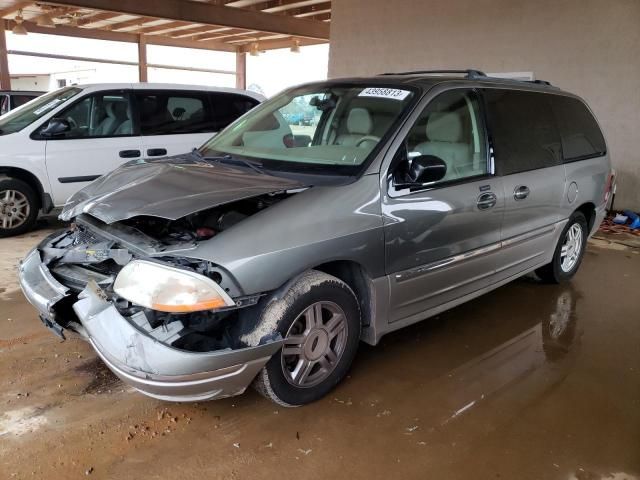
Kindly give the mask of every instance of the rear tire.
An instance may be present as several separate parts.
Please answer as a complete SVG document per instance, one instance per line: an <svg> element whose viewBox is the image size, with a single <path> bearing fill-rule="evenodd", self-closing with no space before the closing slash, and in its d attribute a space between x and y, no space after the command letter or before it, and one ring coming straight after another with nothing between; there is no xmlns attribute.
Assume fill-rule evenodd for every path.
<svg viewBox="0 0 640 480"><path fill-rule="evenodd" d="M273 297L263 308L254 329L242 337L245 344L256 345L262 338L278 333L285 339L284 347L271 358L254 380L253 386L260 394L282 406L291 407L311 403L325 396L340 382L349 370L359 344L361 324L359 304L355 295L348 285L337 278L318 271L311 270L303 274L281 295Z"/></svg>
<svg viewBox="0 0 640 480"><path fill-rule="evenodd" d="M554 283L559 284L569 281L575 274L578 270L584 256L588 234L588 227L586 219L583 213L577 211L571 215L561 234L556 247L552 261L548 264L536 270L536 274L546 283Z"/></svg>
<svg viewBox="0 0 640 480"><path fill-rule="evenodd" d="M0 177L0 238L19 235L32 229L36 222L38 214L39 205L38 196L31 186L20 180L9 177Z"/></svg>

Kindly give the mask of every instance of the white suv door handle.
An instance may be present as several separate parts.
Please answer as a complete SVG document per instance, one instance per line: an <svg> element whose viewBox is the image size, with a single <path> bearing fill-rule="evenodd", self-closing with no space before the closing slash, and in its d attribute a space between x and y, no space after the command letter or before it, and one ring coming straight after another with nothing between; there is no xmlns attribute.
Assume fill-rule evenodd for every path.
<svg viewBox="0 0 640 480"><path fill-rule="evenodd" d="M526 199L530 193L530 189L526 186L520 185L522 186L517 186L514 190L514 198L516 201Z"/></svg>

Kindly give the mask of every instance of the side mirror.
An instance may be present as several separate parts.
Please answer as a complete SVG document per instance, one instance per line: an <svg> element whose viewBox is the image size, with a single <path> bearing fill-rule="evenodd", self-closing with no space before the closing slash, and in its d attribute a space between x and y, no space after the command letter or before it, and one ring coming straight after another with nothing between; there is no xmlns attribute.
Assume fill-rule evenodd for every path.
<svg viewBox="0 0 640 480"><path fill-rule="evenodd" d="M435 182L442 179L446 175L447 169L446 163L439 157L431 155L421 155L414 158L413 159L406 175L407 179L407 183L414 183L419 184Z"/></svg>
<svg viewBox="0 0 640 480"><path fill-rule="evenodd" d="M53 137L58 136L70 131L71 127L70 123L66 120L61 118L54 118L49 121L48 125L39 133L44 137Z"/></svg>

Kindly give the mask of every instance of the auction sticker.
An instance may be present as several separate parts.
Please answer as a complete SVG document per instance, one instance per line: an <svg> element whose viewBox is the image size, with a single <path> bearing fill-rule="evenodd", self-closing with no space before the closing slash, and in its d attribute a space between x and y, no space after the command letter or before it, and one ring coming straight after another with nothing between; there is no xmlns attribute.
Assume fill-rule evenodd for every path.
<svg viewBox="0 0 640 480"><path fill-rule="evenodd" d="M58 98L56 98L38 109L34 111L34 114L38 116L47 111L50 110L59 104L62 100Z"/></svg>
<svg viewBox="0 0 640 480"><path fill-rule="evenodd" d="M392 88L378 87L370 87L365 89L357 96L362 97L374 97L391 99L400 100L404 100L410 93L410 91L406 90Z"/></svg>

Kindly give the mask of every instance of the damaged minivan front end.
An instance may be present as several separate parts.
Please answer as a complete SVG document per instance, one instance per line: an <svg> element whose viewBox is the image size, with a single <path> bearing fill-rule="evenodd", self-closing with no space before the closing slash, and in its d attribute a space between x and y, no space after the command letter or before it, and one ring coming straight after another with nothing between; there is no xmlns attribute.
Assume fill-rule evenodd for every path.
<svg viewBox="0 0 640 480"><path fill-rule="evenodd" d="M257 182L252 186L245 175L241 187L232 188L236 171L220 166L211 167L197 162L188 165L165 162L122 167L92 186L93 192L84 191L71 201L62 216L74 220L69 229L49 236L21 262L19 273L21 285L26 297L37 309L44 324L64 339L65 331L73 331L88 340L108 367L125 382L149 396L171 401L194 401L226 397L242 393L263 366L282 345L282 338L276 334L264 336L253 346L240 341L247 322L240 321L246 311L259 302L261 294L246 295L225 269L210 261L190 257L190 252L237 223L295 193L300 185L287 181ZM178 208L182 195L176 191L167 196L167 187L155 184L160 181L183 186L190 198L185 209ZM204 192L198 196L197 184L208 191L215 182L225 182L226 195L213 199ZM114 189L112 184L124 170L131 185ZM171 199L172 209L161 216L158 205L164 199ZM133 190L147 201L137 206L128 200ZM148 201L158 194L158 202Z"/></svg>

